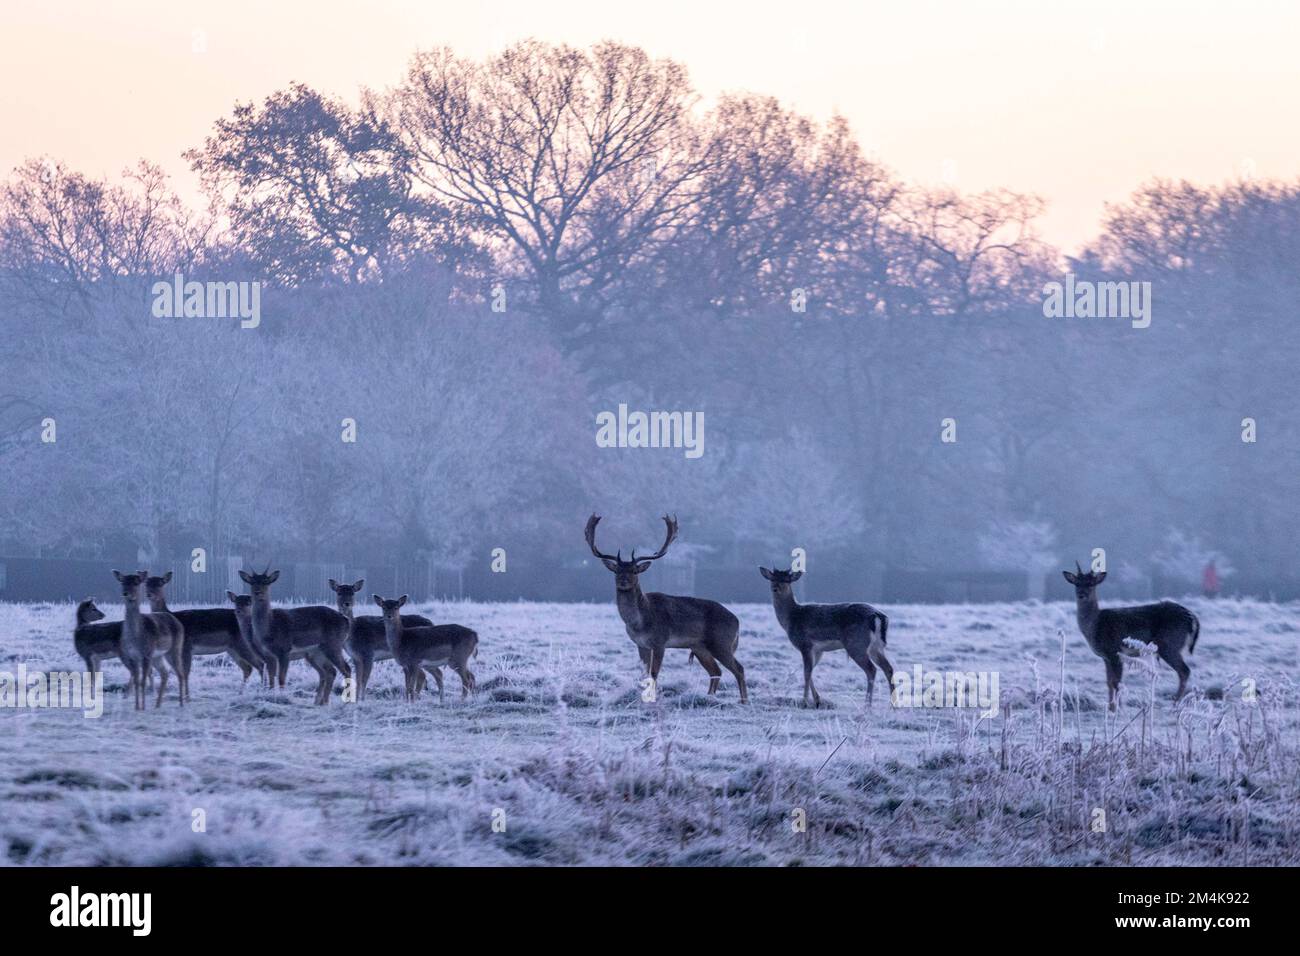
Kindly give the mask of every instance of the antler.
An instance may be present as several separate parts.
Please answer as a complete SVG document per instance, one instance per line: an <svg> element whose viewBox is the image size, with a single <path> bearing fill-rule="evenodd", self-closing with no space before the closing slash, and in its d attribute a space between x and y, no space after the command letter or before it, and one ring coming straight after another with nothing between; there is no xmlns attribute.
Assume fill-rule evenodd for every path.
<svg viewBox="0 0 1300 956"><path fill-rule="evenodd" d="M597 547L595 543L595 531L601 517L593 513L588 520L585 529L585 538L593 554L598 558L602 560L612 560L621 561L621 550L617 557L603 553Z"/></svg>
<svg viewBox="0 0 1300 956"><path fill-rule="evenodd" d="M666 525L667 531L665 539L661 547L655 554L646 556L638 559L634 549L631 557L631 561L635 562L639 560L644 561L652 561L663 557L671 544L676 538L678 531L677 521L675 516L671 518L666 515L662 517Z"/></svg>
<svg viewBox="0 0 1300 956"><path fill-rule="evenodd" d="M1078 574L1081 575L1084 573L1081 568L1076 558L1076 569Z"/></svg>

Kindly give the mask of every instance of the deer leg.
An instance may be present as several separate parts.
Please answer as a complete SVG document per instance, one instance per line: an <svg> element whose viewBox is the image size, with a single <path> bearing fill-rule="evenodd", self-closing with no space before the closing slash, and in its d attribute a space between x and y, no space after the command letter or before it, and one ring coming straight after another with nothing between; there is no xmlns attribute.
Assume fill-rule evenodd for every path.
<svg viewBox="0 0 1300 956"><path fill-rule="evenodd" d="M458 662L453 666L462 682L462 699L467 698L470 692L474 687L476 682L474 676L465 662Z"/></svg>
<svg viewBox="0 0 1300 956"><path fill-rule="evenodd" d="M715 695L720 683L721 669L713 655L706 650L694 650L694 655L709 675L709 682L707 694L711 696Z"/></svg>
<svg viewBox="0 0 1300 956"><path fill-rule="evenodd" d="M319 696L318 705L324 706L328 704L333 690L335 679L338 674L337 668L331 663L324 664L319 690Z"/></svg>
<svg viewBox="0 0 1300 956"><path fill-rule="evenodd" d="M812 676L815 665L814 657L811 650L801 650L804 674L804 684L802 704L807 707L809 694L811 692L815 708L821 706L821 699L815 687Z"/></svg>
<svg viewBox="0 0 1300 956"><path fill-rule="evenodd" d="M1184 696L1188 680L1190 676L1190 669L1182 657L1180 648L1174 644L1159 643L1157 646L1159 655L1177 674L1179 678L1178 688L1174 699L1176 703Z"/></svg>
<svg viewBox="0 0 1300 956"><path fill-rule="evenodd" d="M241 657L235 651L228 651L227 655L241 672L243 679L241 687L246 684L253 670L251 663Z"/></svg>
<svg viewBox="0 0 1300 956"><path fill-rule="evenodd" d="M366 666L365 680L368 693L368 686L372 676L374 664L375 663L373 657L367 661Z"/></svg>
<svg viewBox="0 0 1300 956"><path fill-rule="evenodd" d="M290 651L287 649L276 652L277 665L278 685L282 691L286 688L287 673L289 662L289 657Z"/></svg>
<svg viewBox="0 0 1300 956"><path fill-rule="evenodd" d="M848 655L866 674L868 684L866 698L868 707L872 706L874 694L874 684L876 676L876 667L872 662L867 648L856 644L846 644L846 651Z"/></svg>
<svg viewBox="0 0 1300 956"><path fill-rule="evenodd" d="M188 666L190 661L185 659L184 655L189 646L189 642L185 641L183 646L173 643L169 655L171 665L177 672L179 688L179 705L183 706L188 696Z"/></svg>
<svg viewBox="0 0 1300 956"><path fill-rule="evenodd" d="M743 666L735 658L733 650L735 644L734 637L726 646L715 651L715 656L718 663L733 674L737 682L740 696L741 704L748 702L747 688Z"/></svg>
<svg viewBox="0 0 1300 956"><path fill-rule="evenodd" d="M892 707L894 697L893 668L884 653L884 645L873 636L871 642L867 648L867 655L883 672L890 689L890 702Z"/></svg>
<svg viewBox="0 0 1300 956"><path fill-rule="evenodd" d="M656 647L651 650L650 655L649 675L652 681L657 685L658 681L658 677L664 657L664 648L660 647Z"/></svg>
<svg viewBox="0 0 1300 956"><path fill-rule="evenodd" d="M1112 653L1104 658L1105 662L1108 690L1108 709L1113 712L1117 710L1120 682L1123 670L1122 660L1118 653Z"/></svg>
<svg viewBox="0 0 1300 956"><path fill-rule="evenodd" d="M441 703L444 699L444 679L441 667L435 665L424 668L434 679L438 690L439 702Z"/></svg>
<svg viewBox="0 0 1300 956"><path fill-rule="evenodd" d="M359 702L365 699L370 675L373 665L373 657L368 657L362 653L353 658L352 664L354 672L355 701Z"/></svg>
<svg viewBox="0 0 1300 956"><path fill-rule="evenodd" d="M181 695L180 702L182 706L189 695L189 677L193 659L193 645L189 637L183 637L180 645L176 650L175 659L173 665L177 671Z"/></svg>
<svg viewBox="0 0 1300 956"><path fill-rule="evenodd" d="M325 657L334 668L346 679L352 677L353 672L351 667L344 658L339 645L330 643L323 643L320 647Z"/></svg>
<svg viewBox="0 0 1300 956"><path fill-rule="evenodd" d="M643 667L643 672L645 676L649 676L651 667L651 661L652 657L650 651L638 645L637 648Z"/></svg>
<svg viewBox="0 0 1300 956"><path fill-rule="evenodd" d="M169 670L164 659L160 656L154 660L154 666L158 669L160 676L159 685L155 702L155 709L159 708L164 697L169 677Z"/></svg>

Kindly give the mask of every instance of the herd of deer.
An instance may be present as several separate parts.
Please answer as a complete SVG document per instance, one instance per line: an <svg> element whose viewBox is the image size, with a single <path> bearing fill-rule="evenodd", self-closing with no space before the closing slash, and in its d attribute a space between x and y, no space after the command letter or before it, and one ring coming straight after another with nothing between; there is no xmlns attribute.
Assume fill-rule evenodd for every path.
<svg viewBox="0 0 1300 956"><path fill-rule="evenodd" d="M145 707L146 685L155 669L160 676L155 706L161 705L171 669L177 673L179 702L187 700L193 655L228 654L247 680L255 669L267 684L285 688L289 661L304 658L317 672L316 704L327 704L338 673L353 681L356 700L364 700L374 662L392 658L404 669L406 699L414 701L426 686L425 673L433 677L442 698L444 665L460 676L463 698L476 686L467 662L477 656L478 634L457 624L436 625L424 616L401 614L408 596L390 600L372 594L381 616L356 616L354 605L365 579L349 584L328 581L337 598L335 610L321 605L286 609L271 607L270 589L280 575L268 566L262 573L239 571L251 594L226 593L234 607L169 611L164 590L173 576L113 572L121 586L125 608L122 622L108 622L90 598L77 606L74 642L90 673L98 671L101 660L117 656L128 669L137 710ZM591 552L615 575L616 607L650 679L656 684L666 649L685 649L709 674L708 695L716 694L724 667L736 678L741 704L749 701L744 668L736 658L740 620L720 603L705 599L642 591L638 577L667 552L679 532L676 519L665 516L666 537L656 553L627 559L599 551L594 538L600 516L590 516L584 534ZM826 651L844 650L867 676L867 704L872 702L877 666L893 689L893 669L885 655L888 625L887 615L865 603L799 604L792 591L803 571L758 568L770 585L776 617L803 661L803 702L821 706L812 671ZM1184 607L1172 602L1103 610L1097 604L1096 591L1106 572L1083 572L1076 562L1076 573L1062 572L1076 591L1078 625L1091 650L1105 661L1110 710L1116 709L1124 656L1137 656L1132 641L1154 644L1159 655L1179 676L1176 700L1184 695L1190 671L1181 654L1185 644L1191 654L1199 634L1199 619ZM151 611L141 611L141 588Z"/></svg>
<svg viewBox="0 0 1300 956"><path fill-rule="evenodd" d="M155 669L160 677L155 707L161 704L171 670L177 672L179 703L188 699L192 656L227 653L241 670L246 681L255 669L267 685L286 686L289 661L304 658L317 672L316 704L327 704L338 673L355 681L356 699L363 700L375 660L395 659L405 672L407 698L413 700L425 688L425 671L434 677L441 698L444 687L441 667L450 666L461 679L463 696L472 690L476 682L467 662L477 655L478 635L471 629L455 624L436 625L424 616L400 614L408 598L389 600L373 595L383 617L359 617L354 614L355 597L365 579L349 584L328 581L336 596L337 610L322 606L271 608L270 589L280 575L269 568L260 573L239 571L251 594L226 593L234 607L172 611L167 608L165 589L173 575L151 576L145 571L127 575L115 570L124 600L123 621L100 623L105 616L90 598L78 604L73 643L91 673L98 671L102 659L118 656L129 672L137 710L145 708L146 685ZM141 588L151 611L141 611ZM350 667L343 654L345 647L353 663Z"/></svg>

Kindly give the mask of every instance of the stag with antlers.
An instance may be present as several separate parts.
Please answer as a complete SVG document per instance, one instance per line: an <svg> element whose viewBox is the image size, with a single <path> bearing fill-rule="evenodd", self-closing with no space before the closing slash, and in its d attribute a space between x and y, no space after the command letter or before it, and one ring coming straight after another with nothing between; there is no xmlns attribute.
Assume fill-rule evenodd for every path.
<svg viewBox="0 0 1300 956"><path fill-rule="evenodd" d="M615 576L616 604L629 637L636 645L642 662L651 680L656 684L666 648L687 648L709 674L708 695L716 694L723 666L735 676L742 704L748 701L744 669L734 656L738 643L739 622L737 617L718 602L699 598L669 595L656 592L642 593L638 578L656 560L664 556L678 534L676 518L663 517L667 530L663 544L654 554L638 557L634 549L629 560L622 560L620 550L615 556L601 552L595 542L595 532L601 518L593 513L586 524L585 537L591 551Z"/></svg>

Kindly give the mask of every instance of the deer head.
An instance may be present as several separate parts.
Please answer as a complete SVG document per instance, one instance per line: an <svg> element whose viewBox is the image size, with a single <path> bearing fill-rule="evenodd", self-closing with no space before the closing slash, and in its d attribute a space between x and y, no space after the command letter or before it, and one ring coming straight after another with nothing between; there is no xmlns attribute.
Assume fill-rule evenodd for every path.
<svg viewBox="0 0 1300 956"><path fill-rule="evenodd" d="M629 560L625 561L621 558L621 549L617 554L612 556L600 551L595 544L595 530L601 518L593 513L588 520L585 531L585 538L592 552L615 575L617 591L632 591L636 586L636 576L648 569L653 561L662 558L679 532L676 517L663 516L667 531L663 544L655 554L638 557L634 549Z"/></svg>
<svg viewBox="0 0 1300 956"><path fill-rule="evenodd" d="M148 577L147 571L141 570L135 573L124 574L114 568L113 574L121 585L124 601L128 604L138 604L140 600L139 590Z"/></svg>
<svg viewBox="0 0 1300 956"><path fill-rule="evenodd" d="M1103 571L1098 573L1083 572L1076 560L1076 574L1065 570L1062 573L1067 582L1074 586L1076 591L1076 598L1081 601L1091 600L1095 597L1095 588L1107 577L1107 572Z"/></svg>
<svg viewBox="0 0 1300 956"><path fill-rule="evenodd" d="M331 589L336 595L337 610L349 618L353 617L356 593L361 590L364 584L364 579L360 579L352 584L340 584L333 579L329 579L328 583Z"/></svg>
<svg viewBox="0 0 1300 956"><path fill-rule="evenodd" d="M172 580L173 574L170 570L163 576L148 576L145 581L145 595L151 605L158 606L165 603L165 587Z"/></svg>
<svg viewBox="0 0 1300 956"><path fill-rule="evenodd" d="M381 610L385 622L400 622L400 610L408 601L408 595L402 595L399 599L387 600L377 594L373 594L372 598L374 602Z"/></svg>
<svg viewBox="0 0 1300 956"><path fill-rule="evenodd" d="M795 572L787 570L770 569L759 567L761 575L770 582L774 597L784 597L792 594L791 586L803 576L803 571Z"/></svg>
<svg viewBox="0 0 1300 956"><path fill-rule="evenodd" d="M269 588L280 577L280 570L271 572L269 562L266 569L260 573L256 572L250 573L240 570L239 574L242 580L249 586L252 598L256 601L269 601Z"/></svg>
<svg viewBox="0 0 1300 956"><path fill-rule="evenodd" d="M78 604L76 611L76 620L78 625L88 624L102 619L106 616L102 611L98 609L93 598L88 598Z"/></svg>
<svg viewBox="0 0 1300 956"><path fill-rule="evenodd" d="M231 591L227 590L226 594L231 603L234 605L234 609L237 616L246 615L250 613L253 600L252 595L238 595Z"/></svg>

